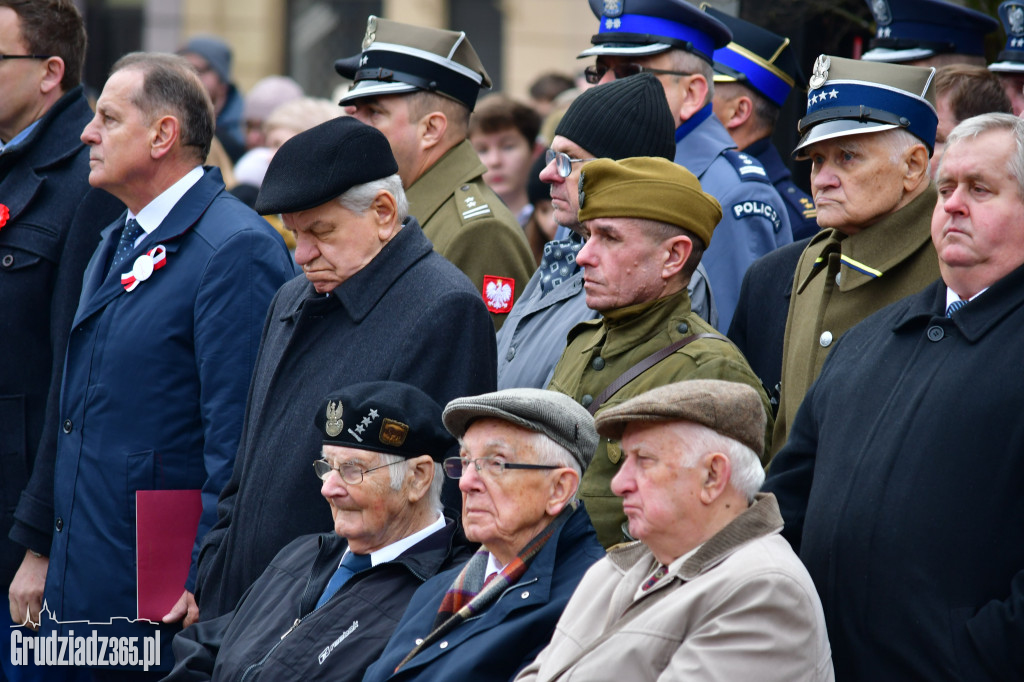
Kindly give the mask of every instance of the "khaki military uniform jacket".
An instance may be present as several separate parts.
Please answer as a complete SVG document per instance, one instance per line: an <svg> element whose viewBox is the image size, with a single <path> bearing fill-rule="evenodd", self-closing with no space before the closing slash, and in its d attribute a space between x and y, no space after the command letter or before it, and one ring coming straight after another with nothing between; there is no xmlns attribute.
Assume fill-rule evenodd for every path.
<svg viewBox="0 0 1024 682"><path fill-rule="evenodd" d="M485 168L468 141L464 141L450 150L406 189L411 214L417 218L426 237L432 242L435 250L455 265L469 277L490 311L496 328L500 327L515 301L537 267L523 231L514 215L482 179Z"/></svg>
<svg viewBox="0 0 1024 682"><path fill-rule="evenodd" d="M930 221L938 195L933 184L926 191L900 210L867 229L848 237L832 229L823 230L811 240L798 262L786 325L781 382L781 395L773 439L773 454L785 444L790 425L805 394L818 375L829 351L842 334L869 315L894 302L923 289L939 277L938 259L930 238Z"/></svg>
<svg viewBox="0 0 1024 682"><path fill-rule="evenodd" d="M632 682L654 682L660 680L827 682L834 679L830 650L821 603L809 573L779 532L783 524L774 496L759 494L755 503L707 541L685 560L672 562L666 575L647 590L640 589L659 565L648 548L639 541L614 548L587 572L561 616L549 645L517 677L515 682L622 680Z"/></svg>
<svg viewBox="0 0 1024 682"><path fill-rule="evenodd" d="M691 334L718 333L691 310L686 290L654 301L634 305L608 313L598 319L580 323L569 332L567 346L555 368L549 388L570 396L586 407L619 376L650 355ZM641 374L607 400L601 409L618 404L651 389L678 381L692 379L722 379L748 384L756 389L761 397L767 414L771 414L768 399L758 379L739 350L729 340L699 339L678 350ZM617 442L601 438L593 461L583 476L579 490L603 545L609 547L626 539L622 527L625 519L620 499L610 491L610 481L618 470L621 452ZM766 437L772 434L772 422L769 416Z"/></svg>

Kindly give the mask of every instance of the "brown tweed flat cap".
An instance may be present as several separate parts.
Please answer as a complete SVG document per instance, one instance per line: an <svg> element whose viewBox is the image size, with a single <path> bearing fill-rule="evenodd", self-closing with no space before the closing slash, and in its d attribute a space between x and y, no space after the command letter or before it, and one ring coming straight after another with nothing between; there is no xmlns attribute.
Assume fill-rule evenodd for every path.
<svg viewBox="0 0 1024 682"><path fill-rule="evenodd" d="M646 392L618 405L601 410L596 417L596 429L601 436L619 440L625 428L631 422L687 421L703 425L725 436L732 438L749 447L759 456L763 453L766 417L760 398L754 389L742 383L718 380L688 380L667 385Z"/></svg>

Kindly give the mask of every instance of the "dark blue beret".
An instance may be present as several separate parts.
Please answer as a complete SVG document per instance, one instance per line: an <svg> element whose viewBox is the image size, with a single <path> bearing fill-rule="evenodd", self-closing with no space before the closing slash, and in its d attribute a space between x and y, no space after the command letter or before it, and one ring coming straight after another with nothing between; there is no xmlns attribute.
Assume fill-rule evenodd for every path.
<svg viewBox="0 0 1024 682"><path fill-rule="evenodd" d="M441 462L457 443L443 426L441 406L420 389L404 383L385 381L377 381L353 384L326 397L322 402L313 420L326 444L396 455L407 458L429 455L436 461Z"/></svg>
<svg viewBox="0 0 1024 682"><path fill-rule="evenodd" d="M292 213L316 207L336 198L352 187L390 176L399 171L386 137L376 129L350 117L338 117L298 134L287 141L278 149L268 167L254 209L261 214Z"/></svg>

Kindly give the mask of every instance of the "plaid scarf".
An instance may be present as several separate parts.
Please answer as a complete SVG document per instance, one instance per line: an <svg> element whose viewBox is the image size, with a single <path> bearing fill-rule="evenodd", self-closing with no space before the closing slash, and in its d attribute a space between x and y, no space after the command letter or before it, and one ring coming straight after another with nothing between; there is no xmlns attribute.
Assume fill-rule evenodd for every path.
<svg viewBox="0 0 1024 682"><path fill-rule="evenodd" d="M483 549L474 554L447 591L436 616L431 631L395 668L396 672L422 650L449 633L466 620L480 613L496 601L507 588L517 582L525 573L532 561L550 539L565 523L574 511L573 505L567 505L560 514L522 549L517 556L484 586L489 552Z"/></svg>

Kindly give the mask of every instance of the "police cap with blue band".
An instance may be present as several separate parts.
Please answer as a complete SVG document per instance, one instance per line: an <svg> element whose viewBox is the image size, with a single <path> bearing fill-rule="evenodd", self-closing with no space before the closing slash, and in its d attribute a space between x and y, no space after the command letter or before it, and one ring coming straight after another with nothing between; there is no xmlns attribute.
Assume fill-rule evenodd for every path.
<svg viewBox="0 0 1024 682"><path fill-rule="evenodd" d="M957 54L984 57L984 36L998 29L998 22L985 14L942 0L866 0L877 25L876 36L871 42L869 51L863 54L862 59L868 61L900 63L926 59L939 54Z"/></svg>
<svg viewBox="0 0 1024 682"><path fill-rule="evenodd" d="M988 66L989 70L998 73L1024 73L1024 3L1012 0L1000 4L998 10L1007 38L1006 46L999 54L996 61Z"/></svg>
<svg viewBox="0 0 1024 682"><path fill-rule="evenodd" d="M932 154L938 118L935 108L934 68L867 62L820 54L815 62L809 85L806 114L797 124L801 137L794 152L816 142L837 137L902 128L919 138Z"/></svg>
<svg viewBox="0 0 1024 682"><path fill-rule="evenodd" d="M674 48L690 52L712 64L714 51L726 45L732 38L731 32L724 24L684 0L589 0L591 10L600 20L599 33L591 37L592 46L579 54L578 58L599 55L633 57L657 54Z"/></svg>
<svg viewBox="0 0 1024 682"><path fill-rule="evenodd" d="M746 85L779 106L783 106L790 92L797 82L802 83L803 79L788 38L781 36L748 22L705 5L704 11L720 21L732 31L733 39L728 45L714 52L715 83L737 82Z"/></svg>
<svg viewBox="0 0 1024 682"><path fill-rule="evenodd" d="M369 16L361 55L337 60L334 67L338 73L355 81L349 91L338 103L344 105L365 97L428 91L447 97L463 104L472 112L481 88L491 88L491 80L464 32L416 26L386 19Z"/></svg>

